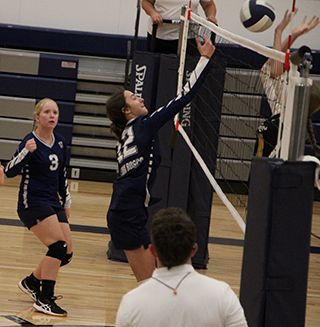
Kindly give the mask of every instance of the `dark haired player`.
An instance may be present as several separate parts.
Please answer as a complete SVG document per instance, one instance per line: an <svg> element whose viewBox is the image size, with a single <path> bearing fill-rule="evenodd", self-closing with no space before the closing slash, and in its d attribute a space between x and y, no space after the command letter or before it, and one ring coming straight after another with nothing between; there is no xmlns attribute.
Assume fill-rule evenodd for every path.
<svg viewBox="0 0 320 327"><path fill-rule="evenodd" d="M111 129L119 140L117 148L117 158L119 166L120 177L114 182L113 193L107 217L111 238L116 248L124 250L130 265L138 282L150 277L155 267L154 259L148 250L150 238L146 225L148 218L147 207L155 202L151 195L151 189L156 177L156 171L160 163L161 155L160 144L157 133L160 128L171 119L191 101L199 89L206 75L211 68L210 59L215 49L210 40L208 38L202 46L198 40L197 42L201 58L198 63L188 82L180 94L166 105L160 108L148 116L148 110L144 105L144 100L127 90L110 97L106 105L108 119L112 120Z"/></svg>

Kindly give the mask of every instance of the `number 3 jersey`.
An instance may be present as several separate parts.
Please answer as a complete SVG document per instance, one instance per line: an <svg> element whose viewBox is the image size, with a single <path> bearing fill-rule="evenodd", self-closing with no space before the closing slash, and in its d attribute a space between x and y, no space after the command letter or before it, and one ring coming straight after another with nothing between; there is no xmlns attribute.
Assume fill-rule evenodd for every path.
<svg viewBox="0 0 320 327"><path fill-rule="evenodd" d="M113 193L109 209L114 210L125 210L137 208L146 207L155 203L157 199L152 198L150 193L156 177L156 171L160 164L161 158L161 153L160 144L157 133L162 126L171 119L193 99L202 84L205 77L211 68L212 63L208 64L208 60L201 57L196 68L191 75L187 83L180 94L166 105L160 108L150 115L140 116L128 122L117 145L117 158L119 166L119 171L120 177L113 183Z"/></svg>
<svg viewBox="0 0 320 327"><path fill-rule="evenodd" d="M71 204L71 198L69 193L65 167L67 156L67 150L65 138L57 133L53 133L53 141L50 145L46 143L34 132L27 135L20 144L12 159L8 163L5 169L5 173L7 177L13 177L22 172L18 201L18 210L22 210L31 207L46 205L68 208ZM25 147L26 142L33 137L38 148L33 152L29 152Z"/></svg>

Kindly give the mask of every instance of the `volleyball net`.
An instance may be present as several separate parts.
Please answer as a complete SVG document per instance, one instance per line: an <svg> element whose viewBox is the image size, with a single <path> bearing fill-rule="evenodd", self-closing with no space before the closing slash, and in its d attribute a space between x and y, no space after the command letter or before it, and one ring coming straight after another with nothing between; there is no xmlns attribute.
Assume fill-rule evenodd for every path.
<svg viewBox="0 0 320 327"><path fill-rule="evenodd" d="M214 58L220 58L227 64L224 85L206 85L206 92L212 93L214 87L223 87L223 100L216 99L221 109L220 115L214 113L219 121L219 125L210 123L204 114L200 120L194 122L197 126L197 133L193 133L191 137L183 126L179 125L178 130L190 148L217 195L227 208L244 233L247 209L247 195L249 191L250 168L252 156L257 154L262 143L265 149L269 147L271 151L278 143L277 153L273 156L285 159L300 159L301 150L305 143L305 130L299 130L299 136L295 135L298 143L291 148L292 133L296 134L298 126L294 126L293 119L301 125L301 118L293 117L295 92L296 84L301 81L298 76L296 65L291 64L291 71L278 77L272 77L270 69L266 63L269 58L283 65L288 59L285 53L272 49L232 33L185 9L182 11L180 33L180 46L179 50L180 62L178 85L178 91L182 84L186 56L190 61L192 56L187 56L187 39L191 37L197 37L201 39L205 35L214 40L216 49ZM264 139L264 131L267 118L275 115L281 108L280 128L277 121L275 134L276 140L271 140L269 135ZM298 96L302 99L307 100L310 81L307 77L303 82L309 87L303 89ZM216 150L216 158L206 154L206 148L208 144ZM210 110L212 103L205 103L206 110ZM216 136L218 140L217 145L211 142ZM280 134L284 137L285 141L277 140ZM270 118L269 132L274 123ZM219 60L215 60L215 65L219 65ZM285 126L284 115L288 119ZM262 131L259 136L259 127ZM303 105L301 100L299 106Z"/></svg>

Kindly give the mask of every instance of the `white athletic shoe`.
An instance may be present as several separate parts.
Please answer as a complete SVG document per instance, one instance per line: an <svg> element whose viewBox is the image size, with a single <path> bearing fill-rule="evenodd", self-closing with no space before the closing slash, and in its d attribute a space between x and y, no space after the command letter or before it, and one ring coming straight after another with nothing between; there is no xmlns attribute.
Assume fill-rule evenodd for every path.
<svg viewBox="0 0 320 327"><path fill-rule="evenodd" d="M67 311L64 310L58 306L55 302L56 299L59 299L63 297L61 296L58 297L54 296L51 299L45 300L40 301L39 298L33 305L33 307L38 311L49 315L56 316L67 316Z"/></svg>

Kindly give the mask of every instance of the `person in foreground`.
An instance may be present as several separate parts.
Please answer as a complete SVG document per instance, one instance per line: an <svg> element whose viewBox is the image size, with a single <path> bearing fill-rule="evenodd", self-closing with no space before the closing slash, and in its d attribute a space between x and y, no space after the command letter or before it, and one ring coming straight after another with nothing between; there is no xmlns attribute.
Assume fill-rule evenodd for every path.
<svg viewBox="0 0 320 327"><path fill-rule="evenodd" d="M107 220L112 242L116 249L124 250L132 270L138 282L150 277L155 267L155 261L148 249L150 242L150 236L146 226L148 215L147 207L157 201L152 197L151 192L156 176L156 171L160 164L161 158L160 143L157 132L165 123L169 121L193 99L213 65L210 59L216 49L207 37L203 45L197 39L197 45L201 56L195 69L180 94L166 105L150 114L144 104L144 100L127 90L121 92L112 96L106 103L106 110L108 118L112 121L110 128L119 140L117 147L117 158L120 176L113 184L113 192L107 216Z"/></svg>
<svg viewBox="0 0 320 327"><path fill-rule="evenodd" d="M72 256L72 244L70 227L68 221L70 210L71 202L66 175L67 145L64 137L53 131L58 122L59 112L58 105L53 100L45 98L36 105L34 112L35 125L34 130L23 139L13 157L6 166L5 173L7 177L14 177L22 170L22 175L18 200L18 215L25 226L34 233L37 237L48 249L47 253L33 273L19 282L18 287L34 301L33 307L37 310L46 314L57 316L66 316L67 312L58 306L55 302L54 289L58 273L60 267L69 263Z"/></svg>
<svg viewBox="0 0 320 327"><path fill-rule="evenodd" d="M184 327L243 327L248 326L244 313L238 298L227 283L197 273L191 264L191 258L197 252L196 235L196 228L194 223L182 209L172 207L165 209L161 209L154 217L151 227L151 243L148 249L157 260L158 268L153 273L151 278L141 283L138 287L124 295L117 313L116 322L116 327L127 327L131 326L148 327L161 327L165 326Z"/></svg>

